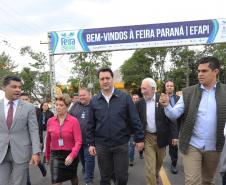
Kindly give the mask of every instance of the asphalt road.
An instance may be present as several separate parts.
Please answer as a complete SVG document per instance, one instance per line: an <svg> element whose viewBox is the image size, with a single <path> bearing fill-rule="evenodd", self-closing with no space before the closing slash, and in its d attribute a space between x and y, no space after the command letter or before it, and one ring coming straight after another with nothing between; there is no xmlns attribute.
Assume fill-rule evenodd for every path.
<svg viewBox="0 0 226 185"><path fill-rule="evenodd" d="M163 181L163 185L183 185L184 183L184 175L183 168L181 160L181 158L179 158L178 165L179 172L175 175L170 172L170 161L169 156L167 151L167 153L164 161L163 170L166 174L166 178L170 181ZM143 159L139 159L139 158L136 154L134 166L133 167L129 167L129 176L128 185L145 185L144 168L144 161ZM46 177L42 177L41 173L39 169L32 166L30 168L30 173L32 185L50 185L51 183L50 174L48 166L47 165L48 172ZM99 185L99 183L100 177L97 163L96 162L95 172L94 185ZM83 182L81 166L80 164L78 168L79 185L85 185L84 180ZM216 185L221 185L220 179L218 175L217 177L216 181ZM70 185L70 182L66 182L62 184L65 185Z"/></svg>

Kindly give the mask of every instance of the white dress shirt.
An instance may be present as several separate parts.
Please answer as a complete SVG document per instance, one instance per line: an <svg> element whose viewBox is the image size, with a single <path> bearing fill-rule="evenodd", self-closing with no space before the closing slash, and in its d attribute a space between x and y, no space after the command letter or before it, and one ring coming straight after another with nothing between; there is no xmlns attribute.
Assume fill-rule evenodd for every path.
<svg viewBox="0 0 226 185"><path fill-rule="evenodd" d="M155 113L155 100L156 96L154 95L152 99L146 101L146 110L147 122L147 126L146 130L151 133L155 133L157 132L156 128Z"/></svg>
<svg viewBox="0 0 226 185"><path fill-rule="evenodd" d="M105 96L103 92L101 90L101 92L108 104L109 104L110 99L112 96L114 92L114 88L113 87L111 94L109 96Z"/></svg>
<svg viewBox="0 0 226 185"><path fill-rule="evenodd" d="M8 111L10 106L9 101L5 96L4 98L4 109L5 117L7 120ZM13 118L14 118L16 110L19 100L19 99L15 100L13 102Z"/></svg>

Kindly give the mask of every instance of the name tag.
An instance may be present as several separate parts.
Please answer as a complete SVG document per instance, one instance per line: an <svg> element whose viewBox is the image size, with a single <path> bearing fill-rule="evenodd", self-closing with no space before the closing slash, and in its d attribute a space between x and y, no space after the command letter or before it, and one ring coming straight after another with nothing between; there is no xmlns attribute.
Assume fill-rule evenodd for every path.
<svg viewBox="0 0 226 185"><path fill-rule="evenodd" d="M64 143L62 138L61 138L57 140L59 141L58 142L59 146L64 146Z"/></svg>

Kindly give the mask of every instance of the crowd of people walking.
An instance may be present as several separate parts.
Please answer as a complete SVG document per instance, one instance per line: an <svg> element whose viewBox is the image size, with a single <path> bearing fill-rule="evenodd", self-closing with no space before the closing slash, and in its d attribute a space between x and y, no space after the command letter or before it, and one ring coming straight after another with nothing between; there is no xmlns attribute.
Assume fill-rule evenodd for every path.
<svg viewBox="0 0 226 185"><path fill-rule="evenodd" d="M98 166L100 173L100 185L111 185L112 180L115 185L126 185L129 177L128 169L134 165L134 154L137 149L139 158L144 160L146 185L158 185L160 181L159 173L166 154L166 147L169 146L169 153L171 161L170 169L173 175L178 173L177 163L180 150L183 162L185 177L184 185L213 185L218 165L222 180L222 185L226 185L226 146L225 142L226 128L226 85L218 81L218 76L220 72L220 63L218 59L209 55L197 61L199 83L195 85L182 89L182 96L176 96L174 82L169 80L165 81L165 93L158 93L157 84L153 79L148 77L142 80L140 88L142 98L137 94L130 95L114 87L113 72L108 66L99 69L97 75L100 87L99 93L92 97L91 92L86 87L78 89L78 94L74 94L73 103L71 97L67 94L58 95L55 100L55 116L50 109L47 102L43 102L37 109L30 102L30 97L21 90L22 82L18 76L7 76L3 81L5 96L0 102L0 185L31 185L33 180L29 176L29 164L37 165L45 178L47 171L45 167L49 166L51 175L51 181L53 185L59 185L66 181L70 180L72 185L78 185L77 167L80 160L84 177L82 182L86 185L93 185L94 180L95 158L97 159Z"/></svg>

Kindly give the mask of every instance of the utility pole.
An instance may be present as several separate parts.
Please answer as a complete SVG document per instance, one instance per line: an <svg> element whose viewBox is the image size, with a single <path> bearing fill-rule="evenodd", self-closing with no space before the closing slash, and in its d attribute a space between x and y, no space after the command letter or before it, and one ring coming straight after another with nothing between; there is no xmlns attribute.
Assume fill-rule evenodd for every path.
<svg viewBox="0 0 226 185"><path fill-rule="evenodd" d="M55 74L54 56L53 52L52 54L51 45L51 36L49 32L48 35L48 41L49 57L50 73L50 78L51 94L51 99L52 109L55 114L55 94L56 96L55 89L56 85Z"/></svg>
<svg viewBox="0 0 226 185"><path fill-rule="evenodd" d="M40 44L48 44L49 56L49 65L50 71L49 69L50 83L51 98L51 102L52 108L53 113L55 113L55 94L56 96L55 88L56 86L55 73L54 56L53 52L52 54L51 45L51 36L49 32L48 34L48 42L40 42Z"/></svg>

